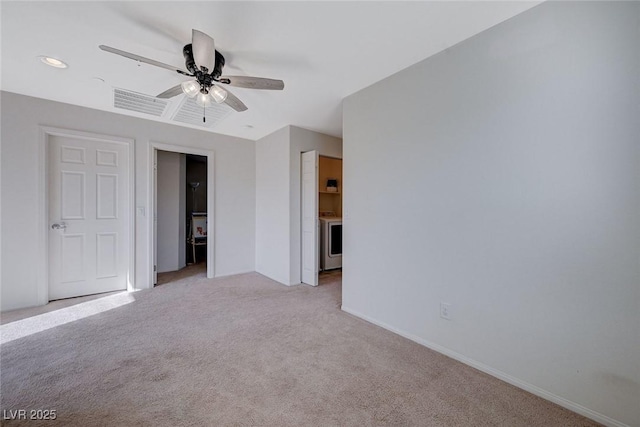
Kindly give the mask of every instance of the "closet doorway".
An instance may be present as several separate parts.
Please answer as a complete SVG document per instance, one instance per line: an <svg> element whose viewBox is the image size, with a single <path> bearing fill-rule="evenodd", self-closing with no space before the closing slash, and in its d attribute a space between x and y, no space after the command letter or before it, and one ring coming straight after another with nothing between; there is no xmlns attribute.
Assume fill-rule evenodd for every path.
<svg viewBox="0 0 640 427"><path fill-rule="evenodd" d="M205 274L209 278L214 277L214 240L213 235L214 221L213 212L214 202L213 195L214 187L213 152L185 147L152 143L150 155L153 167L151 171L151 200L152 212L150 248L152 253L150 265L152 284L166 283L192 275ZM160 272L161 280L157 277Z"/></svg>
<svg viewBox="0 0 640 427"><path fill-rule="evenodd" d="M319 272L338 269L342 269L342 159L319 155L318 149L301 153L301 259L301 283L318 286L319 282Z"/></svg>

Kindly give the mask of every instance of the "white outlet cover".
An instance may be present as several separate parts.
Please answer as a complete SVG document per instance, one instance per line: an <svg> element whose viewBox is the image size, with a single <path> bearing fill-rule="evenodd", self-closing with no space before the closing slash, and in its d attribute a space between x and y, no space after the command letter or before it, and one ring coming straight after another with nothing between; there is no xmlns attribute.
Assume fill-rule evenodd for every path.
<svg viewBox="0 0 640 427"><path fill-rule="evenodd" d="M440 305L440 317L447 320L451 320L451 314L452 316L451 309L451 304L443 302L441 302Z"/></svg>

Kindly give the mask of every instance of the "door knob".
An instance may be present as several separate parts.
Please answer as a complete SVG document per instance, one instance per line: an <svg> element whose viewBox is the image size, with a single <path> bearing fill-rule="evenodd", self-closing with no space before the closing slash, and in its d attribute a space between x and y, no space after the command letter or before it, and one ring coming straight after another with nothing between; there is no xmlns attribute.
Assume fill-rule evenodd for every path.
<svg viewBox="0 0 640 427"><path fill-rule="evenodd" d="M60 223L56 223L52 224L51 228L55 230L63 230L67 228L67 227L66 223L62 222Z"/></svg>

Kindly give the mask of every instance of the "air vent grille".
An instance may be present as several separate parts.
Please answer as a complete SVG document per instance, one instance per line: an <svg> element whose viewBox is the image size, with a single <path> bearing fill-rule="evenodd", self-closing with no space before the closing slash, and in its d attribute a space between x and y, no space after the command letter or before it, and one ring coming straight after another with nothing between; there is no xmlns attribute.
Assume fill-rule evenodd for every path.
<svg viewBox="0 0 640 427"><path fill-rule="evenodd" d="M186 97L172 118L175 121L206 127L211 127L224 118L233 110L225 104L213 104L205 109L204 109L196 104L194 99ZM203 123L203 112L206 119Z"/></svg>
<svg viewBox="0 0 640 427"><path fill-rule="evenodd" d="M114 107L156 116L162 116L168 104L168 101L151 96L117 88L114 88Z"/></svg>

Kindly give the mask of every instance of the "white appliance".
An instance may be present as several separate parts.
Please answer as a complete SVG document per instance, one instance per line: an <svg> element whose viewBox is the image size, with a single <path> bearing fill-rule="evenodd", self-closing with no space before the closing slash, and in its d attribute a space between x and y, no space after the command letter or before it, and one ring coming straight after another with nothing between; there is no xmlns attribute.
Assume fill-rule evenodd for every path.
<svg viewBox="0 0 640 427"><path fill-rule="evenodd" d="M320 269L323 270L337 269L342 267L342 219L339 217L320 217Z"/></svg>

